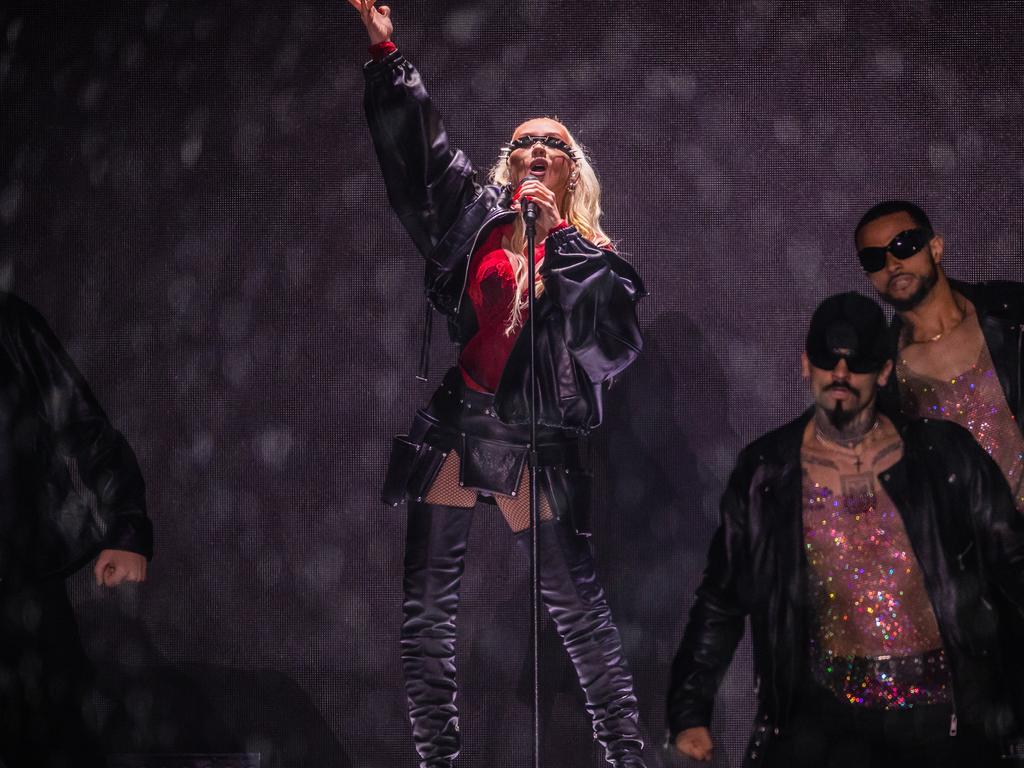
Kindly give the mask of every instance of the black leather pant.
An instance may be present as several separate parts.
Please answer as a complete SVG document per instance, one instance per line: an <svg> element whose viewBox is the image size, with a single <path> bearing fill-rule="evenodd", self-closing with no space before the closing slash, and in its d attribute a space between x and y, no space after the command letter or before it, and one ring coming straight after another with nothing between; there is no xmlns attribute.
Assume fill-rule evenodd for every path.
<svg viewBox="0 0 1024 768"><path fill-rule="evenodd" d="M403 666L414 741L423 768L447 768L459 753L460 742L455 695L455 622L472 510L410 502L406 544L404 620L401 633ZM539 526L539 564L542 598L572 660L584 692L596 739L605 747L608 762L620 768L642 768L642 744L631 674L603 590L598 582L587 540L575 534L566 523L556 520ZM530 534L528 530L516 535L523 547L529 549Z"/></svg>

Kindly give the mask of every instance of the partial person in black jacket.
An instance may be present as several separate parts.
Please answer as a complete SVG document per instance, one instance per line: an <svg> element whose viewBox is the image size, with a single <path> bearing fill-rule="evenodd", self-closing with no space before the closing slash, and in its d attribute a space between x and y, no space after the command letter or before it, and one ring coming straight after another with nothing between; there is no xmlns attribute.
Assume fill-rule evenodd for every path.
<svg viewBox="0 0 1024 768"><path fill-rule="evenodd" d="M879 203L864 213L854 232L860 263L878 294L897 311L892 324L892 347L896 368L888 394L908 416L952 420L967 429L1000 466L1013 493L1018 512L1024 512L1024 283L1007 281L968 283L947 278L942 264L945 242L935 231L927 213L914 203L898 200ZM1008 652L1008 673L1014 677L1018 711L1024 711L1024 623L1009 621L1004 644ZM1024 762L1024 738L1018 733L1007 747ZM1014 265L1017 277L1024 275L1024 267L1020 260Z"/></svg>
<svg viewBox="0 0 1024 768"><path fill-rule="evenodd" d="M530 352L526 324L528 282L520 204L525 197L537 203L536 348L538 391L539 570L542 597L578 673L597 738L611 764L622 768L643 766L636 699L621 640L595 572L585 532L590 483L580 438L601 422L603 386L635 359L643 346L633 306L645 291L636 272L615 253L600 226L599 184L582 150L560 122L538 118L519 125L491 173L491 184L478 184L468 158L452 147L417 71L391 42L390 10L367 0L350 0L358 8L371 39L373 60L365 66L365 110L390 201L426 262L426 294L431 305L447 317L451 337L460 346L459 365L449 371L427 407L418 411L409 435L395 438L383 498L390 504L408 503L402 655L414 742L424 768L450 767L460 750L455 675L455 617L473 508L479 499L497 505L522 545L529 547L530 503L526 466L529 435Z"/></svg>
<svg viewBox="0 0 1024 768"><path fill-rule="evenodd" d="M944 420L891 418L877 409L877 391L892 374L886 321L878 304L852 292L829 298L815 311L802 364L814 398L814 408L743 449L721 502L721 522L710 547L706 570L673 667L668 699L668 722L672 744L690 757L708 761L712 748L709 727L716 692L750 616L759 707L743 765L796 766L998 766L1000 741L1016 727L999 636L1008 611L1024 612L1024 525L999 467L962 427Z"/></svg>
<svg viewBox="0 0 1024 768"><path fill-rule="evenodd" d="M942 265L944 242L921 207L906 201L885 201L867 210L854 231L860 263L880 297L897 310L892 325L896 375L893 381L904 411L909 415L953 420L969 430L1001 467L1014 493L1018 508L1024 513L1024 352L1024 284L1017 282L966 283L948 278Z"/></svg>
<svg viewBox="0 0 1024 768"><path fill-rule="evenodd" d="M152 548L152 528L146 513L143 481L134 455L121 434L113 428L81 376L44 320L33 308L11 294L0 294L0 761L9 768L93 768L107 764L92 726L86 720L93 669L82 647L63 579L95 557L94 573L97 583L108 587L144 580Z"/></svg>

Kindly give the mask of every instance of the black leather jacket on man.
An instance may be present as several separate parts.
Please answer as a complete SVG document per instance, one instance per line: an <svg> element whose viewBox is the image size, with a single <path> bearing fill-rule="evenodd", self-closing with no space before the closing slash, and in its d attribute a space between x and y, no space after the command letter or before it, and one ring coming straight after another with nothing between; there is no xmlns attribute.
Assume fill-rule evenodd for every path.
<svg viewBox="0 0 1024 768"><path fill-rule="evenodd" d="M996 281L980 283L968 283L950 279L951 288L968 299L974 307L999 379L1011 409L1020 425L1024 425L1024 340L1024 284L1006 281ZM892 323L893 340L898 340L904 324L897 314Z"/></svg>
<svg viewBox="0 0 1024 768"><path fill-rule="evenodd" d="M432 306L447 317L451 338L461 346L472 338L478 326L471 302L465 296L469 260L478 242L494 227L512 220L515 214L509 210L511 189L477 183L469 159L449 145L447 134L416 69L397 50L380 61L368 63L364 69L366 85L364 107L391 204L426 262L426 294ZM539 270L546 288L536 304L538 378L539 388L538 419L541 424L585 431L600 423L602 416L602 384L626 368L640 354L642 340L635 317L634 303L645 294L642 282L631 266L608 249L598 248L571 226L552 232L545 241L545 257ZM513 348L495 395L495 409L500 419L510 425L528 422L529 364L528 336L524 331Z"/></svg>
<svg viewBox="0 0 1024 768"><path fill-rule="evenodd" d="M786 730L809 653L801 497L802 476L800 454L803 432L812 414L810 410L800 418L760 438L742 451L721 502L721 522L710 547L707 567L673 666L668 699L668 726L672 737L686 728L709 725L716 692L743 632L745 616L750 616L759 709L745 764L755 766L776 729ZM953 679L954 711L959 720L985 729L993 739L1011 732L1014 718L1001 672L999 621L992 599L997 588L1018 611L1024 610L1024 520L1015 511L1012 496L998 466L962 427L944 420L897 421L904 444L904 457L878 478L899 511L920 567L939 627Z"/></svg>
<svg viewBox="0 0 1024 768"><path fill-rule="evenodd" d="M30 305L10 294L0 293L0 576L7 581L68 575L105 548L137 552L149 558L152 554L152 527L146 513L143 481L136 459L122 435L112 427L88 386L41 316Z"/></svg>

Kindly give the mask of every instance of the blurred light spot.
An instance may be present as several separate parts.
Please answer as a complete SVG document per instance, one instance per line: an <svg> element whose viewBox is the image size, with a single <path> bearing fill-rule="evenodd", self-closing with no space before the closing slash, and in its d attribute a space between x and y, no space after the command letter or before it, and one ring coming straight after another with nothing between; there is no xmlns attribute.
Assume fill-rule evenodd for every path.
<svg viewBox="0 0 1024 768"><path fill-rule="evenodd" d="M644 86L650 96L658 98L668 97L677 102L689 102L696 93L697 81L693 75L686 72L672 71L664 69L656 69L649 72L644 79Z"/></svg>
<svg viewBox="0 0 1024 768"><path fill-rule="evenodd" d="M207 431L202 431L193 435L191 446L189 448L189 455L192 462L197 465L207 465L210 461L212 457L214 444L213 436Z"/></svg>
<svg viewBox="0 0 1024 768"><path fill-rule="evenodd" d="M13 47L17 41L24 27L24 21L20 16L11 20L6 29L6 37L9 46Z"/></svg>
<svg viewBox="0 0 1024 768"><path fill-rule="evenodd" d="M785 254L786 261L790 271L797 280L807 283L816 283L821 273L824 253L819 241L807 235L793 237L787 244Z"/></svg>
<svg viewBox="0 0 1024 768"><path fill-rule="evenodd" d="M895 79L901 77L904 71L904 63L902 54L898 51L890 48L886 48L879 51L875 57L875 64L876 68L881 75L885 77Z"/></svg>
<svg viewBox="0 0 1024 768"><path fill-rule="evenodd" d="M12 180L0 193L0 217L6 223L11 223L17 214L21 201L23 193L23 186L21 182L17 180Z"/></svg>
<svg viewBox="0 0 1024 768"><path fill-rule="evenodd" d="M461 8L450 13L444 21L444 33L449 40L456 44L463 45L468 45L478 38L484 30L487 13L483 6Z"/></svg>
<svg viewBox="0 0 1024 768"><path fill-rule="evenodd" d="M787 146L791 146L797 144L800 140L802 133L800 122L797 117L791 115L787 115L776 118L773 122L773 134L776 141L781 144Z"/></svg>
<svg viewBox="0 0 1024 768"><path fill-rule="evenodd" d="M967 129L957 133L956 138L956 153L959 158L968 159L978 159L984 154L984 149L985 141L980 132L974 129Z"/></svg>
<svg viewBox="0 0 1024 768"><path fill-rule="evenodd" d="M314 552L306 552L302 560L302 577L306 586L301 592L316 597L309 601L314 604L324 604L324 600L330 603L332 595L337 593L337 583L340 577L345 561L344 553L339 547L330 545L322 541Z"/></svg>
<svg viewBox="0 0 1024 768"><path fill-rule="evenodd" d="M106 91L106 84L101 80L97 78L93 78L83 87L79 94L78 101L79 107L84 111L89 111L95 108Z"/></svg>
<svg viewBox="0 0 1024 768"><path fill-rule="evenodd" d="M275 119L286 133L290 132L296 127L296 120L292 115L292 108L294 100L294 94L289 91L284 91L274 94L271 100L271 109L274 115Z"/></svg>
<svg viewBox="0 0 1024 768"><path fill-rule="evenodd" d="M225 379L234 387L241 387L246 383L252 363L252 356L248 350L232 350L224 353L221 369Z"/></svg>
<svg viewBox="0 0 1024 768"><path fill-rule="evenodd" d="M181 159L184 166L190 170L194 169L197 161L202 152L203 146L203 137L197 133L188 138L182 143L181 150Z"/></svg>
<svg viewBox="0 0 1024 768"><path fill-rule="evenodd" d="M950 173L956 168L956 150L949 142L943 141L938 141L930 143L928 152L930 164L933 170L940 173Z"/></svg>
<svg viewBox="0 0 1024 768"><path fill-rule="evenodd" d="M273 468L278 469L284 466L293 447L293 440L290 429L286 427L268 429L261 433L258 439L258 453L262 461Z"/></svg>

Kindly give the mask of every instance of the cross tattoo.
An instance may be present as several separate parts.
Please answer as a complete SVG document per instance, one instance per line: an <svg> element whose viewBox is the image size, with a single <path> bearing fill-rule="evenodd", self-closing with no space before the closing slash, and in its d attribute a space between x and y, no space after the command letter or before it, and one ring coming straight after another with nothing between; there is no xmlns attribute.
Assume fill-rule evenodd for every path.
<svg viewBox="0 0 1024 768"><path fill-rule="evenodd" d="M862 464L862 460L859 455L855 455L854 459L856 472L860 474Z"/></svg>

